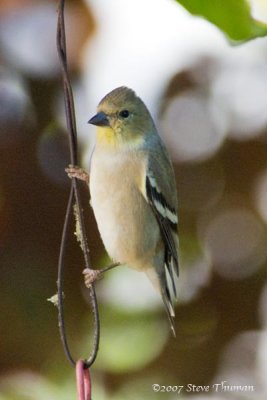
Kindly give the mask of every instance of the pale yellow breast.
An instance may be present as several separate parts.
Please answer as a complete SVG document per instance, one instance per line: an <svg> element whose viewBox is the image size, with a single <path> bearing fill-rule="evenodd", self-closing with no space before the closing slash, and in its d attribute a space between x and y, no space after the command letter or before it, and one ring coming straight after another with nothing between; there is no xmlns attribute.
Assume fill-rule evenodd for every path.
<svg viewBox="0 0 267 400"><path fill-rule="evenodd" d="M91 202L95 215L100 233L106 249L110 256L116 261L129 264L135 268L142 269L142 267L154 254L159 237L159 229L153 213L142 192L144 186L145 168L146 168L145 161L136 152L130 156L124 153L119 155L114 153L100 151L92 156L92 161L90 179Z"/></svg>

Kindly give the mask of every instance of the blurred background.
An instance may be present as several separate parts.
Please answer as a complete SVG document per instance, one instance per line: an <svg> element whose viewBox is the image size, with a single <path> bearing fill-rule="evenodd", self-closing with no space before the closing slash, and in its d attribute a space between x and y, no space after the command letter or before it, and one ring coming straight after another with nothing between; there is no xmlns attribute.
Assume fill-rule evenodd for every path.
<svg viewBox="0 0 267 400"><path fill-rule="evenodd" d="M157 122L161 135L171 154L175 168L179 199L179 219L181 274L179 283L176 324L177 338L172 337L161 302L145 276L122 266L110 272L96 286L100 306L101 338L99 355L92 369L93 397L98 400L195 398L200 399L266 399L267 349L267 101L267 38L261 38L240 43L249 36L240 34L241 16L232 14L232 42L216 27L202 18L193 16L173 0L68 0L66 6L67 47L76 107L79 141L83 166L89 170L89 159L94 143L94 129L86 124L101 98L109 91L120 85L132 87L148 106ZM66 134L61 75L55 42L56 38L57 2L48 0L1 0L0 6L0 307L0 399L74 399L76 394L74 371L65 358L58 333L56 308L46 300L56 293L57 265L63 223L70 185L64 171L69 162L68 138ZM83 258L74 236L74 223L68 239L65 281L65 305L67 330L75 358L88 357L92 343L93 319L82 276ZM90 206L86 210L91 258L96 268L108 263ZM251 5L253 17L267 23L267 8L264 1L254 0ZM182 393L152 392L154 383L161 385L183 385ZM186 389L188 384L209 386L210 390L204 395ZM243 390L212 390L212 385L223 381L225 385L240 386Z"/></svg>

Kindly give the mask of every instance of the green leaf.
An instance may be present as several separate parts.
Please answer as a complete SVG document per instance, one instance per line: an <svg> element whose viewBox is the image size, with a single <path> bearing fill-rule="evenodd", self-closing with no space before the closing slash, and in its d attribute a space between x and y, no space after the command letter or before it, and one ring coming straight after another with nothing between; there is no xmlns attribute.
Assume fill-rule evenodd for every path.
<svg viewBox="0 0 267 400"><path fill-rule="evenodd" d="M202 16L222 30L232 40L240 42L267 35L267 25L252 18L251 14L251 10L246 0L176 0L192 14L195 15Z"/></svg>

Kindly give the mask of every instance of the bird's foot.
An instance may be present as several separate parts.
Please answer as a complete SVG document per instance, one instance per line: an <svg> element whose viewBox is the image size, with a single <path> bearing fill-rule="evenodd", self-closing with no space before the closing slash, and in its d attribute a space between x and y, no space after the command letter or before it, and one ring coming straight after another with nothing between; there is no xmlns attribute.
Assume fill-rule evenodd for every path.
<svg viewBox="0 0 267 400"><path fill-rule="evenodd" d="M89 288L93 283L101 278L101 270L94 270L87 268L85 268L82 273L83 273L84 277L84 282L86 287Z"/></svg>
<svg viewBox="0 0 267 400"><path fill-rule="evenodd" d="M69 178L76 178L85 182L88 184L89 184L89 174L83 169L77 166L72 165L70 164L65 170Z"/></svg>
<svg viewBox="0 0 267 400"><path fill-rule="evenodd" d="M87 268L86 267L83 271L85 286L88 288L96 281L102 278L102 275L107 271L116 267L120 265L119 263L114 263L110 265L101 269L95 270Z"/></svg>

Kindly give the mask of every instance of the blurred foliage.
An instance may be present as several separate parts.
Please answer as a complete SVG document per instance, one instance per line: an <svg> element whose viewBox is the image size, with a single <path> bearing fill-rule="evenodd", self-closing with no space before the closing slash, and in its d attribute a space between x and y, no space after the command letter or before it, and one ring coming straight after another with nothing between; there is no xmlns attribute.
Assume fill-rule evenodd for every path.
<svg viewBox="0 0 267 400"><path fill-rule="evenodd" d="M258 37L265 36L267 35L267 25L255 20L251 15L251 10L247 0L175 0L185 7L188 11L194 15L202 16L222 30L232 41L242 42Z"/></svg>
<svg viewBox="0 0 267 400"><path fill-rule="evenodd" d="M167 341L169 331L167 323L162 320L157 318L155 314L150 315L142 313L135 313L131 314L123 312L119 309L111 309L109 306L101 308L102 333L101 340L102 345L95 365L96 367L110 372L125 373L138 370L151 362L156 357L160 355ZM161 335L154 334L160 331Z"/></svg>

